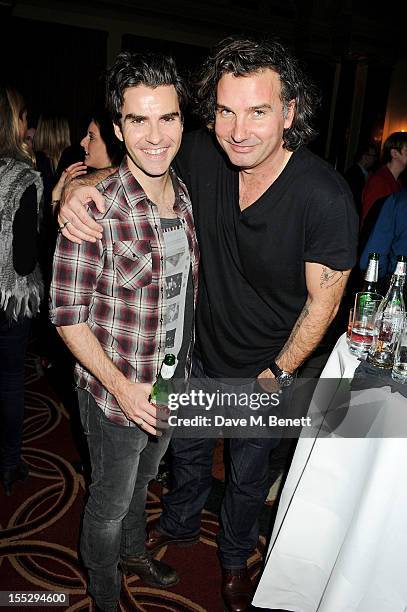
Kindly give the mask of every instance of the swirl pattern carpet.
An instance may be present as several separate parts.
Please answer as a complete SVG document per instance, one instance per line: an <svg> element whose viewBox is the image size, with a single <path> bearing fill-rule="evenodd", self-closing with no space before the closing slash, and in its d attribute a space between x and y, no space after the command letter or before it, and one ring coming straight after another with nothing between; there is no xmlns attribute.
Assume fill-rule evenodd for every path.
<svg viewBox="0 0 407 612"><path fill-rule="evenodd" d="M92 602L87 594L85 573L78 559L77 548L82 513L86 491L84 477L74 469L74 464L80 460L74 441L70 414L38 367L38 357L32 352L27 354L26 385L26 410L23 443L23 459L29 465L30 475L26 483L15 483L12 496L6 497L2 488L0 494L0 591L39 591L64 592L69 594L69 612L92 610ZM200 542L188 548L170 546L158 552L157 557L174 566L182 579L173 589L164 590L150 587L144 584L135 576L123 578L120 606L122 611L139 610L145 612L222 612L224 608L220 596L220 571L216 551L217 515L205 509L202 518ZM160 498L163 486L154 481L150 486L147 507L148 521L155 521L161 513ZM249 560L250 571L254 579L260 570L265 538L261 535L258 548ZM36 606L36 610L50 610L56 608Z"/></svg>

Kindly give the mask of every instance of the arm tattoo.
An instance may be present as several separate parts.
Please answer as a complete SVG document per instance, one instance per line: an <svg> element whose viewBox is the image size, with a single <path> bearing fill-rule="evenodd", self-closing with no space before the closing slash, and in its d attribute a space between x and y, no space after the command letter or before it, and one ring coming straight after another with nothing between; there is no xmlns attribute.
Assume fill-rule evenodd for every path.
<svg viewBox="0 0 407 612"><path fill-rule="evenodd" d="M343 276L343 271L338 271L332 270L324 266L320 277L320 288L330 288L341 280Z"/></svg>

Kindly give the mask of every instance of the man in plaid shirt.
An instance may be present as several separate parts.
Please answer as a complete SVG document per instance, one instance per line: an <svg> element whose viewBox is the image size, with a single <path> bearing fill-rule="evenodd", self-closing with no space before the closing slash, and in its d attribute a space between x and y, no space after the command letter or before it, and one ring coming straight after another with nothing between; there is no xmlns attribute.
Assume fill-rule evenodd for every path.
<svg viewBox="0 0 407 612"><path fill-rule="evenodd" d="M56 249L51 296L51 319L68 347L77 359L76 378L82 425L87 436L92 467L92 482L85 510L81 540L81 553L89 574L89 590L99 610L115 611L120 594L121 572L138 574L144 581L155 586L168 587L179 581L176 572L166 564L155 560L145 551L145 505L148 482L156 475L159 462L169 443L168 428L162 435L157 408L148 402L152 384L157 377L166 352L174 352L178 357L177 373L183 376L188 366L192 338L193 312L197 289L198 251L189 196L184 186L169 167L180 146L183 125L180 108L186 100L185 89L172 60L161 55L121 53L107 76L107 104L113 118L116 135L125 145L126 155L118 170L97 185L109 205L102 215L91 202L88 207L105 229L102 241L74 243L60 235ZM173 311L180 313L177 323L166 312L170 298ZM168 274L175 261L179 263L176 273Z"/></svg>

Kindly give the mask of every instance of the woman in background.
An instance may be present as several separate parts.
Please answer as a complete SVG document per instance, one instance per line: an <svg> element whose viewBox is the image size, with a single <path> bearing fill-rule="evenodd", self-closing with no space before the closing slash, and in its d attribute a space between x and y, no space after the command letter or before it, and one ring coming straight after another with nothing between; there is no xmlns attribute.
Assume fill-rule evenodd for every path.
<svg viewBox="0 0 407 612"><path fill-rule="evenodd" d="M43 286L37 256L40 212L43 190L40 174L34 170L34 163L23 141L27 127L27 112L21 95L12 88L0 86L0 365L0 478L7 496L11 494L13 483L18 480L25 480L28 475L28 467L21 459L21 445L24 411L24 360L32 319L38 313L43 291Z"/></svg>
<svg viewBox="0 0 407 612"><path fill-rule="evenodd" d="M102 108L94 111L85 136L80 143L85 152L85 158L84 162L89 169L99 169L118 166L123 158L123 151L122 144L117 138L114 132L112 120L107 110Z"/></svg>
<svg viewBox="0 0 407 612"><path fill-rule="evenodd" d="M44 301L41 308L40 316L37 322L38 328L37 333L41 364L45 370L52 366L60 350L60 342L54 327L50 324L48 316L48 297L52 274L52 266L57 234L57 224L54 216L55 200L60 198L54 193L56 180L56 170L63 150L71 144L69 123L65 117L57 114L43 113L39 118L33 140L33 149L35 154L36 166L42 177L44 188L44 212L41 231L41 246L39 256L39 260L44 282ZM86 172L86 166L80 163L67 168L64 173L64 181L67 176L74 178Z"/></svg>
<svg viewBox="0 0 407 612"><path fill-rule="evenodd" d="M52 190L56 181L55 179L57 166L63 150L71 144L69 124L67 119L63 116L50 114L42 114L39 118L33 140L33 148L36 160L36 167L41 173L44 185L44 199L45 205L51 204L51 198Z"/></svg>
<svg viewBox="0 0 407 612"><path fill-rule="evenodd" d="M84 151L84 161L71 164L61 175L52 192L52 199L54 204L59 204L63 189L66 181L75 178L92 170L118 166L123 158L123 151L122 144L115 135L111 118L108 112L103 108L99 108L94 111L86 133L80 144Z"/></svg>

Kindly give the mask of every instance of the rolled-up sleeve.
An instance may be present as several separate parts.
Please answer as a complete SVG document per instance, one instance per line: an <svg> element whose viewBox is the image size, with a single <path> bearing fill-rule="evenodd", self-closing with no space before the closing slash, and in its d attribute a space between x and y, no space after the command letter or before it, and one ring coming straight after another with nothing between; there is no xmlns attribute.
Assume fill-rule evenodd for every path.
<svg viewBox="0 0 407 612"><path fill-rule="evenodd" d="M101 240L94 243L84 241L80 244L76 244L60 235L57 241L53 264L53 276L50 291L50 305L49 314L51 322L56 326L67 326L87 322L90 307L98 280L103 270L103 246Z"/></svg>

